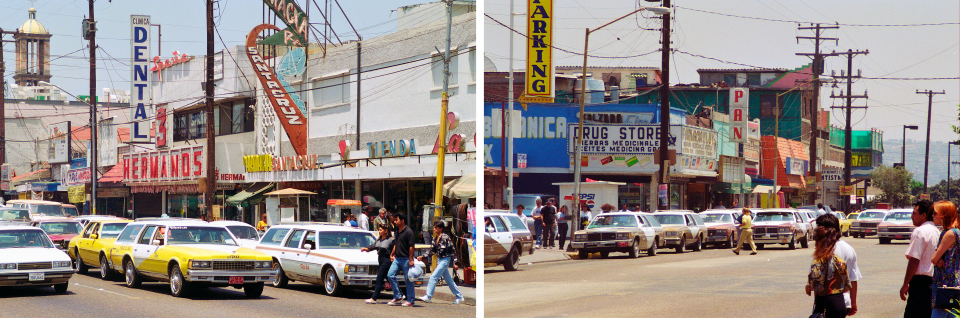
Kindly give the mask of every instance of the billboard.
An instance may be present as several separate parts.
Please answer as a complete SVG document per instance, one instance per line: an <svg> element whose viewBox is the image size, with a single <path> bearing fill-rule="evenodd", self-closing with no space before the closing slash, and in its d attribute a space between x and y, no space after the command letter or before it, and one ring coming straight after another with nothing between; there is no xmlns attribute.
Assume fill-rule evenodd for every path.
<svg viewBox="0 0 960 318"><path fill-rule="evenodd" d="M97 131L98 145L97 151L98 153L98 167L117 165L118 143L117 128L114 123L114 118L107 118L109 119L104 119L99 122Z"/></svg>
<svg viewBox="0 0 960 318"><path fill-rule="evenodd" d="M150 129L152 125L152 116L149 116L148 108L150 97L150 79L148 75L150 67L150 34L150 15L131 15L131 98L130 102L131 108L130 143L145 143L150 142ZM115 155L113 161L117 161Z"/></svg>
<svg viewBox="0 0 960 318"><path fill-rule="evenodd" d="M527 62L525 88L525 95L539 97L554 97L554 66L552 61L553 5L553 0L528 0L527 26Z"/></svg>
<svg viewBox="0 0 960 318"><path fill-rule="evenodd" d="M52 151L49 158L49 163L66 163L70 162L71 156L71 149L70 145L71 139L71 121L67 121L48 126L50 140Z"/></svg>

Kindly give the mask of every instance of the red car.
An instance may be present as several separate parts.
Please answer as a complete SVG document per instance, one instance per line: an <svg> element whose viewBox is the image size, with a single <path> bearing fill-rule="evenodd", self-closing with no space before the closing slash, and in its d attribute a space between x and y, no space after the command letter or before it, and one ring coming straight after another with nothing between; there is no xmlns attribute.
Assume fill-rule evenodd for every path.
<svg viewBox="0 0 960 318"><path fill-rule="evenodd" d="M76 220L65 218L58 218L54 219L48 219L32 221L29 225L41 228L49 237L57 247L62 250L66 250L68 243L74 236L79 235L82 230L82 225Z"/></svg>

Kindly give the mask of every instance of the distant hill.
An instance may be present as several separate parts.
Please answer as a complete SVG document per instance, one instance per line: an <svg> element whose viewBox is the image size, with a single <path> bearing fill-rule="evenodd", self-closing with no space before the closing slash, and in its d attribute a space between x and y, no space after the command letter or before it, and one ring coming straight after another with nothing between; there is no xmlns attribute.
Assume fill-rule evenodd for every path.
<svg viewBox="0 0 960 318"><path fill-rule="evenodd" d="M947 178L947 143L938 141L930 143L930 156L928 174L928 186L932 186ZM905 167L914 174L914 179L923 183L923 175L925 152L925 142L921 140L906 139L906 163ZM902 139L885 139L883 143L884 149L883 160L883 164L890 166L901 161L901 148L903 141ZM952 146L952 151L950 159L955 162L960 161L960 148L957 146ZM951 179L956 180L960 175L960 165L955 164L951 168Z"/></svg>

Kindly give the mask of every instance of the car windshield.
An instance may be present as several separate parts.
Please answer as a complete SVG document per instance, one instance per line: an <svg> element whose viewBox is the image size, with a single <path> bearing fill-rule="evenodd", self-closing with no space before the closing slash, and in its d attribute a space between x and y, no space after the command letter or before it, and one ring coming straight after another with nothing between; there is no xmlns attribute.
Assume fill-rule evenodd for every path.
<svg viewBox="0 0 960 318"><path fill-rule="evenodd" d="M167 244L206 244L229 245L237 245L229 233L225 228L213 227L187 226L170 226L167 240Z"/></svg>
<svg viewBox="0 0 960 318"><path fill-rule="evenodd" d="M839 220L843 220L847 219L843 216L843 214L839 212L833 212L833 213Z"/></svg>
<svg viewBox="0 0 960 318"><path fill-rule="evenodd" d="M239 225L233 226L226 226L234 235L238 239L242 239L259 240L258 234L255 228L251 226Z"/></svg>
<svg viewBox="0 0 960 318"><path fill-rule="evenodd" d="M65 216L62 207L59 205L33 205L36 214L44 215L49 216Z"/></svg>
<svg viewBox="0 0 960 318"><path fill-rule="evenodd" d="M45 223L40 223L39 227L43 230L49 235L60 235L79 234L82 229L81 225L77 222L43 222Z"/></svg>
<svg viewBox="0 0 960 318"><path fill-rule="evenodd" d="M325 231L323 232L319 232L318 239L318 248L323 249L357 249L371 246L376 240L371 233L361 232L331 232Z"/></svg>
<svg viewBox="0 0 960 318"><path fill-rule="evenodd" d="M79 215L76 207L63 207L64 212L66 216L72 217L76 217Z"/></svg>
<svg viewBox="0 0 960 318"><path fill-rule="evenodd" d="M26 210L0 210L0 220L5 221L28 222L32 221L31 220L29 212Z"/></svg>
<svg viewBox="0 0 960 318"><path fill-rule="evenodd" d="M888 215L884 218L884 221L902 221L911 220L911 216L912 212L895 212L897 213L892 213Z"/></svg>
<svg viewBox="0 0 960 318"><path fill-rule="evenodd" d="M102 238L117 238L122 231L125 227L127 223L107 223L102 225L102 228L100 236Z"/></svg>
<svg viewBox="0 0 960 318"><path fill-rule="evenodd" d="M536 198L538 197L532 196L514 196L514 207L511 207L511 210L516 211L516 206L521 204L525 207L523 212L525 216L531 216L532 210L536 205Z"/></svg>
<svg viewBox="0 0 960 318"><path fill-rule="evenodd" d="M863 212L858 216L858 220L859 219L881 218L884 217L885 213L881 212Z"/></svg>
<svg viewBox="0 0 960 318"><path fill-rule="evenodd" d="M638 223L636 217L631 215L600 215L595 217L588 226L587 229L595 228L616 227L637 227Z"/></svg>
<svg viewBox="0 0 960 318"><path fill-rule="evenodd" d="M39 229L33 230L23 229L25 230L10 230L0 231L0 248L25 248L32 247L53 248L52 244L45 233Z"/></svg>
<svg viewBox="0 0 960 318"><path fill-rule="evenodd" d="M729 214L701 214L701 218L702 217L705 223L732 223L734 218Z"/></svg>
<svg viewBox="0 0 960 318"><path fill-rule="evenodd" d="M684 217L681 215L655 215L655 217L660 224L664 224L669 225L674 224L678 224L682 225L685 224Z"/></svg>
<svg viewBox="0 0 960 318"><path fill-rule="evenodd" d="M789 212L767 212L763 213L758 213L754 222L775 221L791 221L795 220L793 214Z"/></svg>

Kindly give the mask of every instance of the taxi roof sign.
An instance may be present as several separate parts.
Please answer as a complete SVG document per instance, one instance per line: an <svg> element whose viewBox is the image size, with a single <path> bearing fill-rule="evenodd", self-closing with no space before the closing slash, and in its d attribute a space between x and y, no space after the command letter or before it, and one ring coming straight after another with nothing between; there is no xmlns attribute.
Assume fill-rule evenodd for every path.
<svg viewBox="0 0 960 318"><path fill-rule="evenodd" d="M360 201L356 200L349 200L335 199L331 199L327 201L327 205L352 205L361 206L362 204Z"/></svg>

